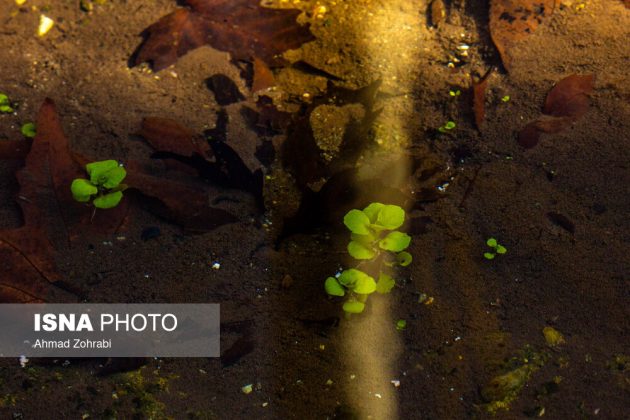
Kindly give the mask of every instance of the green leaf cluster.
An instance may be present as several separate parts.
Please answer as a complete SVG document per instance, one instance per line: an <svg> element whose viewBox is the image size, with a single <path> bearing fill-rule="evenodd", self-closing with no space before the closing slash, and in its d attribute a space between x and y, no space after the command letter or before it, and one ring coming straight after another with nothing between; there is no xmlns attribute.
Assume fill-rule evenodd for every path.
<svg viewBox="0 0 630 420"><path fill-rule="evenodd" d="M499 244L497 240L496 239L491 237L486 241L487 247L488 245L491 249L490 253L489 251L484 253L484 258L491 260L495 258L497 254L504 254L508 251L507 250L503 245Z"/></svg>
<svg viewBox="0 0 630 420"><path fill-rule="evenodd" d="M405 218L405 212L400 206L378 203L372 203L362 210L354 209L349 211L344 218L344 225L351 231L351 239L347 247L349 254L354 258L364 263L371 261L380 261L378 269L372 270L377 274L373 276L356 268L345 270L337 277L328 277L325 283L325 290L330 296L348 297L343 306L344 311L349 314L363 312L368 295L376 292L382 294L389 293L395 285L395 280L381 269L383 264L389 267L398 266L408 266L412 261L412 255L406 251L411 241L411 237L407 234L396 230L404 224ZM394 253L394 257L389 261L385 261L383 254L388 252Z"/></svg>
<svg viewBox="0 0 630 420"><path fill-rule="evenodd" d="M14 109L7 95L3 93L0 93L0 113L13 113Z"/></svg>
<svg viewBox="0 0 630 420"><path fill-rule="evenodd" d="M86 203L91 201L96 208L105 209L116 207L122 199L123 191L128 187L122 183L126 176L126 171L116 160L107 160L87 164L86 169L89 179L78 178L73 181L71 185L71 191L75 200L79 202Z"/></svg>

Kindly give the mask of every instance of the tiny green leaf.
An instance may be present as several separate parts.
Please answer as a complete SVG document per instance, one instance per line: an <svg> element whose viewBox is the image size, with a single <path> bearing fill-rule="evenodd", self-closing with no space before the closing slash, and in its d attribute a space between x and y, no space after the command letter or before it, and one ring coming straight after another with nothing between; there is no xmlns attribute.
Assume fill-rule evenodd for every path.
<svg viewBox="0 0 630 420"><path fill-rule="evenodd" d="M107 172L103 175L106 179L104 183L102 184L105 188L112 189L116 187L123 181L126 176L126 171L122 166L118 166Z"/></svg>
<svg viewBox="0 0 630 420"><path fill-rule="evenodd" d="M394 252L398 252L402 251L408 247L411 241L411 237L404 233L398 231L394 231L389 233L386 237L379 242L379 247L382 249Z"/></svg>
<svg viewBox="0 0 630 420"><path fill-rule="evenodd" d="M505 254L507 251L507 249L503 246L498 244L496 250L497 254Z"/></svg>
<svg viewBox="0 0 630 420"><path fill-rule="evenodd" d="M25 123L21 128L21 132L24 136L28 138L32 138L36 136L36 128L34 123Z"/></svg>
<svg viewBox="0 0 630 420"><path fill-rule="evenodd" d="M339 283L347 287L353 287L360 278L365 278L370 276L363 272L359 270L352 268L353 269L344 270L338 278Z"/></svg>
<svg viewBox="0 0 630 420"><path fill-rule="evenodd" d="M15 110L11 107L10 101L7 95L2 93L0 93L0 112L5 113L11 113Z"/></svg>
<svg viewBox="0 0 630 420"><path fill-rule="evenodd" d="M348 313L353 313L355 314L363 312L365 305L364 303L356 301L348 301L343 304L343 310Z"/></svg>
<svg viewBox="0 0 630 420"><path fill-rule="evenodd" d="M444 126L445 129L447 130L451 130L455 128L456 127L456 123L452 121L448 121Z"/></svg>
<svg viewBox="0 0 630 420"><path fill-rule="evenodd" d="M369 229L370 221L367 215L361 211L356 209L352 209L346 214L344 218L344 224L351 232L362 235L366 235L370 233Z"/></svg>
<svg viewBox="0 0 630 420"><path fill-rule="evenodd" d="M375 202L376 203L372 203L366 207L363 211L368 217L370 221L372 224L376 222L379 214L382 209L385 205L381 203Z"/></svg>
<svg viewBox="0 0 630 420"><path fill-rule="evenodd" d="M118 205L121 200L123 196L123 193L119 191L113 192L96 198L93 202L94 206L101 209L107 209L112 208Z"/></svg>
<svg viewBox="0 0 630 420"><path fill-rule="evenodd" d="M389 293L395 285L395 280L390 276L386 274L381 272L379 276L378 282L376 284L376 292L383 294Z"/></svg>
<svg viewBox="0 0 630 420"><path fill-rule="evenodd" d="M486 252L485 254L484 252L484 257L489 260L491 260L495 258L495 254L493 253Z"/></svg>
<svg viewBox="0 0 630 420"><path fill-rule="evenodd" d="M367 260L372 258L377 254L373 250L358 242L352 241L348 244L347 249L350 255L354 258L360 260Z"/></svg>
<svg viewBox="0 0 630 420"><path fill-rule="evenodd" d="M118 167L118 162L114 160L104 160L106 161L93 162L86 165L86 170L90 177L91 182L96 185L101 185L105 183L107 179L105 174L111 170Z"/></svg>
<svg viewBox="0 0 630 420"><path fill-rule="evenodd" d="M366 247L371 247L375 239L374 235L370 234L364 235L357 234L355 233L351 233L351 240L357 242Z"/></svg>
<svg viewBox="0 0 630 420"><path fill-rule="evenodd" d="M405 211L400 207L396 205L384 205L377 217L376 224L391 230L396 229L401 226L404 222L405 218Z"/></svg>
<svg viewBox="0 0 630 420"><path fill-rule="evenodd" d="M328 277L325 282L325 289L328 294L334 296L343 296L345 295L345 291L344 289L334 277Z"/></svg>
<svg viewBox="0 0 630 420"><path fill-rule="evenodd" d="M497 245L498 244L496 239L494 238L489 238L486 243L489 246L495 248Z"/></svg>
<svg viewBox="0 0 630 420"><path fill-rule="evenodd" d="M396 329L399 331L401 331L405 329L407 325L407 324L406 320L402 319L401 319L396 322Z"/></svg>
<svg viewBox="0 0 630 420"><path fill-rule="evenodd" d="M402 252L401 252L396 255L397 261L399 265L405 267L412 263L412 255L408 252L404 251Z"/></svg>
<svg viewBox="0 0 630 420"><path fill-rule="evenodd" d="M86 179L75 179L71 185L71 191L73 196L76 201L81 202L89 202L92 195L97 194L99 190L91 182Z"/></svg>
<svg viewBox="0 0 630 420"><path fill-rule="evenodd" d="M363 295L368 295L376 291L376 284L375 280L371 277L367 275L358 277L356 282L353 286L352 289L355 293Z"/></svg>

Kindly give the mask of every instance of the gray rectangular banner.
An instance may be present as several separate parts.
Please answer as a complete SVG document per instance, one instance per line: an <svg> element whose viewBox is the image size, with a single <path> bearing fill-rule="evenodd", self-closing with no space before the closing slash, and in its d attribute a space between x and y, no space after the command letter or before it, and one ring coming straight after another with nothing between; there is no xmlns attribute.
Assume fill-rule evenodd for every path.
<svg viewBox="0 0 630 420"><path fill-rule="evenodd" d="M218 304L0 304L0 357L220 357L220 308Z"/></svg>

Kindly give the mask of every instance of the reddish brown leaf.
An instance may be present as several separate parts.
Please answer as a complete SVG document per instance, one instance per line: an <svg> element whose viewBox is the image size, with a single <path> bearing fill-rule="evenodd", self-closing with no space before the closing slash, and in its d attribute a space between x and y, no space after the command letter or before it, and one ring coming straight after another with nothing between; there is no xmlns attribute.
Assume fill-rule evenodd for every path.
<svg viewBox="0 0 630 420"><path fill-rule="evenodd" d="M554 86L547 96L543 110L545 114L561 117L569 117L575 119L579 118L587 112L589 105L588 96L592 91L594 87L595 78L593 74L587 75L576 75L574 74L563 79Z"/></svg>
<svg viewBox="0 0 630 420"><path fill-rule="evenodd" d="M623 0L624 4L626 7L626 8L630 9L630 0Z"/></svg>
<svg viewBox="0 0 630 420"><path fill-rule="evenodd" d="M29 138L25 140L0 140L0 159L24 159L28 154L30 150L32 142Z"/></svg>
<svg viewBox="0 0 630 420"><path fill-rule="evenodd" d="M20 194L24 199L20 201L26 224L45 227L43 220L47 223L60 217L62 221L51 225L55 227L61 226L67 244L88 232L106 234L113 233L119 228L127 213L126 199L114 209L93 212L93 207L75 201L70 190L70 185L75 178L86 178L86 174L83 165L93 160L73 155L70 149L68 140L65 136L53 101L47 98L39 110L37 121L38 130L24 168L16 174L21 187ZM48 229L47 233L57 246L62 246L61 239L57 238L53 229ZM40 209L47 209L47 213L43 214Z"/></svg>
<svg viewBox="0 0 630 420"><path fill-rule="evenodd" d="M547 115L543 115L536 120L530 123L519 132L518 141L520 145L526 148L533 148L538 142L542 133L557 133L564 129L587 112L589 107L588 94L593 90L595 77L593 75L571 75L557 83L547 95L543 111Z"/></svg>
<svg viewBox="0 0 630 420"><path fill-rule="evenodd" d="M194 133L170 119L166 118L153 117L143 118L142 127L138 134L142 137L156 150L173 153L188 157L198 154L205 159L212 158L212 152L207 142L203 137L195 135Z"/></svg>
<svg viewBox="0 0 630 420"><path fill-rule="evenodd" d="M62 159L58 157L51 157L52 153L64 144L52 146L51 142L63 142L65 139L59 137L55 126L58 122L52 101L46 100L40 110L37 123L38 133L27 156L24 168L18 172L17 177L20 185L19 202L23 212L24 226L18 229L0 231L0 298L0 302L17 302L72 301L75 297L53 285L61 280L54 263L54 249L45 228L46 223L53 220L58 214L50 214L51 195L55 196L51 182L52 168L59 164Z"/></svg>
<svg viewBox="0 0 630 420"><path fill-rule="evenodd" d="M52 247L43 231L31 226L25 226L18 229L0 231L0 303L15 303L38 302L71 302L76 299L73 295L58 288L54 284L61 279L55 267Z"/></svg>
<svg viewBox="0 0 630 420"><path fill-rule="evenodd" d="M535 30L545 17L549 16L553 13L557 0L491 0L490 7L489 28L492 39L501 57L503 63L506 70L509 72L512 64L512 58L510 50L516 43L524 39Z"/></svg>
<svg viewBox="0 0 630 420"><path fill-rule="evenodd" d="M475 117L475 122L478 129L480 130L485 118L485 90L486 92L489 77L494 69L490 69L478 82L473 82L473 109Z"/></svg>
<svg viewBox="0 0 630 420"><path fill-rule="evenodd" d="M155 200L149 200L148 205L150 210L158 215L174 222L190 231L208 231L222 225L239 221L236 217L230 213L221 209L210 207L208 194L204 191L184 183L156 177L144 173L140 164L131 161L127 166L128 170L127 180L131 188L136 189L144 196Z"/></svg>
<svg viewBox="0 0 630 420"><path fill-rule="evenodd" d="M283 62L277 56L287 50L297 48L304 43L314 39L307 26L297 25L296 20L300 10L272 9L260 6L260 0L186 0L182 2L190 8L181 8L170 14L165 16L145 30L146 39L137 50L133 62L135 66L143 62L151 62L155 71L166 68L188 52L206 44L220 50L229 52L234 60L250 60L257 56L268 65L273 66Z"/></svg>
<svg viewBox="0 0 630 420"><path fill-rule="evenodd" d="M518 137L518 143L523 147L527 149L535 147L538 143L540 139L541 133L536 126L536 121L528 124L519 132Z"/></svg>
<svg viewBox="0 0 630 420"><path fill-rule="evenodd" d="M275 80L274 76L272 72L266 64L261 60L257 58L254 58L253 65L253 69L254 73L253 76L252 89L251 89L253 93L266 89L275 85Z"/></svg>

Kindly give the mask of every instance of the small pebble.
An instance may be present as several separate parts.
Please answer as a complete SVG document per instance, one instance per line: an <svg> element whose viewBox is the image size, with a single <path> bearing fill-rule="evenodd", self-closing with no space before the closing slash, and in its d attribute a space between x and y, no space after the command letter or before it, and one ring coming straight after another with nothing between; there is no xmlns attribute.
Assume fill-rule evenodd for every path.
<svg viewBox="0 0 630 420"><path fill-rule="evenodd" d="M398 380L391 380L391 382L396 388L400 387L400 381Z"/></svg>
<svg viewBox="0 0 630 420"><path fill-rule="evenodd" d="M219 270L221 267L220 263L218 262L214 262L213 264L212 262L211 268L215 270Z"/></svg>
<svg viewBox="0 0 630 420"><path fill-rule="evenodd" d="M248 394L250 394L253 390L253 384L250 384L243 386L241 389L242 392L247 395Z"/></svg>

